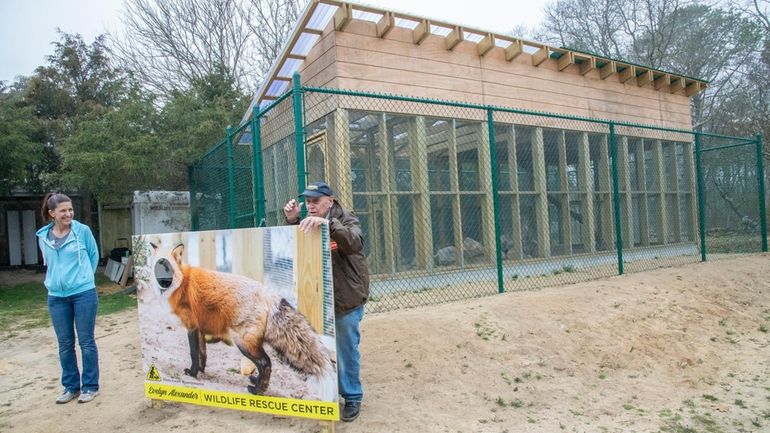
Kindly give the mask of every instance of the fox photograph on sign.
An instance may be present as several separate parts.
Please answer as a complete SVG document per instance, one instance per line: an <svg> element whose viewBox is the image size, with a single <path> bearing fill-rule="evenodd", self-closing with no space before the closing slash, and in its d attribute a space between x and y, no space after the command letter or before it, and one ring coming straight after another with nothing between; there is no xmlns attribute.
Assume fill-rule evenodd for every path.
<svg viewBox="0 0 770 433"><path fill-rule="evenodd" d="M328 232L320 229L306 235L294 226L134 236L135 268L141 341L145 372L145 391L148 398L326 420L339 420L338 405L333 296Z"/></svg>

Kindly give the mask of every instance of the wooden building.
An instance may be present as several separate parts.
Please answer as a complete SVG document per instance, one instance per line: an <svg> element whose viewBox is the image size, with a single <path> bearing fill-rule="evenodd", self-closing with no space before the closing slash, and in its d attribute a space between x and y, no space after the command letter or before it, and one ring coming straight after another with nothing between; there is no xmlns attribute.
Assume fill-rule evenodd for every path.
<svg viewBox="0 0 770 433"><path fill-rule="evenodd" d="M373 273L426 272L495 262L495 237L500 236L506 261L514 261L610 251L616 248L607 124L516 112L494 111L494 131L488 129L488 111L471 107L307 91L304 95L307 181L324 179L332 185L344 205L355 209L366 232L367 252ZM265 107L289 90L293 73L300 72L303 86L394 94L687 130L691 130L690 97L707 86L702 80L441 21L344 2L326 0L310 2L295 28L293 34L256 95L252 107ZM627 248L696 242L692 135L623 126L617 128L622 237ZM286 174L297 173L291 99L281 102L260 121L268 225L282 222L282 204L296 193ZM500 233L496 234L493 216L493 178L498 194ZM495 135L494 155L490 155L490 132Z"/></svg>

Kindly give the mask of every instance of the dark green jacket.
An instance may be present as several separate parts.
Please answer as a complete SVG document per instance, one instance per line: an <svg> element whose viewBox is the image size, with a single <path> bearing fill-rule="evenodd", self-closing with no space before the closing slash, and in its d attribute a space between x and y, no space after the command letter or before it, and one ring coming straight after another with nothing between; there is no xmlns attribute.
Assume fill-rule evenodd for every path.
<svg viewBox="0 0 770 433"><path fill-rule="evenodd" d="M344 208L335 200L329 215L329 224L330 240L336 244L331 253L335 308L336 315L340 316L366 303L369 295L369 272L364 247L363 233L358 218L351 212ZM300 224L298 219L294 224Z"/></svg>

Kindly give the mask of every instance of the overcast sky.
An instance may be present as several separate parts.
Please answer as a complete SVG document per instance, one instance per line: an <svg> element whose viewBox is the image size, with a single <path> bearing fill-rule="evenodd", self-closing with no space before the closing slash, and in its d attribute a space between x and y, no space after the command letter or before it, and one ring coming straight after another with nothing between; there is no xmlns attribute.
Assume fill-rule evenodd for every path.
<svg viewBox="0 0 770 433"><path fill-rule="evenodd" d="M80 33L89 44L97 34L119 30L123 0L0 0L0 77L0 81L12 82L18 75L31 75L35 68L45 63L45 57L52 53L51 41L57 40L56 27L67 33ZM368 0L363 2L405 12L501 33L506 33L519 24L534 28L542 19L542 9L547 0L518 1L504 0Z"/></svg>

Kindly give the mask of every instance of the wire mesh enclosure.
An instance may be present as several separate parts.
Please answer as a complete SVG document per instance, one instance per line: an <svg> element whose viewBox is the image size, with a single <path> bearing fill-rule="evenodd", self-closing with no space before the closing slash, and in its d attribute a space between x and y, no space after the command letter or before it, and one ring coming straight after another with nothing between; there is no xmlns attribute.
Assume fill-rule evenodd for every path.
<svg viewBox="0 0 770 433"><path fill-rule="evenodd" d="M324 180L332 186L339 202L359 216L372 280L369 311L379 311L595 279L616 274L704 260L707 254L767 251L766 208L760 138L744 138L454 102L300 86L295 80L295 88L254 115L189 169L195 230L283 224L283 206L310 182Z"/></svg>

